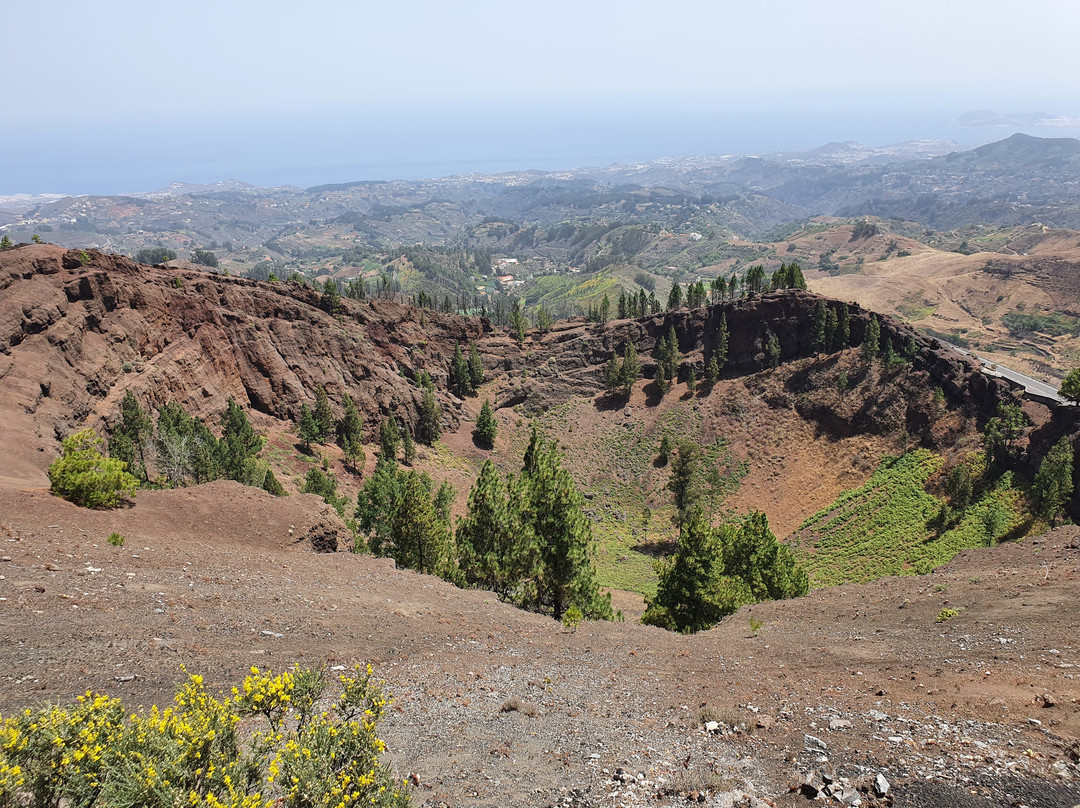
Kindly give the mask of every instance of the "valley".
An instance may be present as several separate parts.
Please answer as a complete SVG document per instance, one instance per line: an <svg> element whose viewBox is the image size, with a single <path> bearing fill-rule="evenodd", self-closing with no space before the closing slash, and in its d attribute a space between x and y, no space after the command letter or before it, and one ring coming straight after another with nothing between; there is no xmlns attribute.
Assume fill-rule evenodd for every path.
<svg viewBox="0 0 1080 808"><path fill-rule="evenodd" d="M521 340L490 320L375 298L333 300L299 282L249 280L187 268L149 267L103 252L34 244L0 253L0 319L7 349L0 358L0 424L9 441L0 471L3 625L0 635L0 710L6 715L40 698L70 698L90 687L120 694L131 706L167 701L182 664L224 689L251 667L372 665L396 698L384 722L391 759L421 805L671 805L700 797L797 807L815 794L858 794L864 805L1001 805L1002 794L1038 794L1041 805L1072 805L1080 717L1074 608L1080 539L1072 526L1053 531L1028 509L1026 487L977 471L976 499L936 528L932 519L954 499L940 473L982 453L984 430L1006 404L1022 410L1027 425L999 450L1009 473L1028 479L1058 437L1080 438L1075 407L1039 404L909 325L848 304L849 344L815 351L816 310L842 305L792 288L637 318L557 321L545 333L529 327ZM380 421L391 416L408 428L421 418L428 374L441 411L439 440L416 447L415 469L454 489L453 517L466 514L466 494L485 460L516 476L533 424L558 442L592 528L597 579L624 620L563 622L351 550L355 528L317 495L300 493L312 467L331 472L350 502L377 472ZM86 424L107 435L127 393L149 409L171 402L214 425L232 398L266 439L260 455L289 494L283 498L231 481L139 492L131 505L107 512L79 508L50 494L47 473L62 438ZM636 623L658 583L652 559L671 552L680 532L668 485L674 472L658 455L664 435L701 447L700 494L719 523L757 509L808 569L813 591L805 597L744 605L712 629L687 637ZM364 461L354 469L332 440L302 448L296 420L322 386L337 417L348 394L362 418ZM448 381L455 345L475 345L485 374L475 396L455 396ZM635 345L643 370L626 399L603 393L603 364ZM721 379L691 388L715 350L721 315L729 348ZM659 343L674 333L680 362L667 390L659 390ZM485 399L492 403L499 431L490 449L474 440L472 426ZM847 534L824 525L846 507L868 521ZM862 346L877 327L893 356L868 359ZM901 507L910 496L920 502L917 521ZM887 794L874 790L879 773L891 785Z"/></svg>

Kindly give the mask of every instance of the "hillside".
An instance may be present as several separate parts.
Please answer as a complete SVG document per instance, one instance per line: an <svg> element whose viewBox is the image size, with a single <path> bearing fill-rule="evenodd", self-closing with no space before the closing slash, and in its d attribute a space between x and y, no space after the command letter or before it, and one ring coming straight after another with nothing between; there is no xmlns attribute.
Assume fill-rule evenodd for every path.
<svg viewBox="0 0 1080 808"><path fill-rule="evenodd" d="M745 792L787 806L802 805L821 772L843 777L867 805L997 805L1008 792L1036 805L1074 805L1080 714L1073 605L1080 552L1075 528L959 556L932 574L817 590L805 599L747 606L710 631L687 638L634 623L651 584L651 560L673 540L667 469L655 456L663 433L699 443L717 474L705 479L717 511L764 509L778 535L787 535L840 496L872 480L883 458L914 446L947 457L979 443L979 430L1001 402L1020 401L1009 385L896 319L881 319L882 339L913 352L902 366L869 365L853 348L819 355L810 349L819 296L790 289L637 319L559 322L518 342L491 321L405 306L387 299L341 300L337 313L311 288L138 264L104 253L35 245L0 252L0 419L7 449L0 461L0 599L0 708L5 714L41 697L67 697L91 687L121 692L131 704L161 703L183 663L223 688L251 665L374 663L397 697L387 726L393 759L426 805L666 805L700 797L719 806ZM516 474L531 418L561 443L595 529L599 573L629 620L568 627L498 602L492 592L462 590L364 555L312 551L348 547L346 526L320 498L296 493L302 474L320 461L299 451L294 420L322 384L337 412L349 394L362 412L369 461L354 475L334 445L316 447L351 495L372 468L379 418L417 419L422 371L433 375L444 439L420 450L416 467L457 488L456 513L484 458ZM131 507L110 511L83 510L48 494L45 472L63 436L84 425L114 424L128 390L147 406L174 400L215 426L231 396L270 440L264 452L292 494L282 499L230 482L140 492ZM1075 408L1023 403L1033 423L1016 466L1027 475L1060 434L1080 438ZM455 343L472 341L487 375L478 398L457 399L446 388ZM633 343L644 372L626 402L601 393L601 367ZM722 315L730 331L730 365L713 390L688 390L689 369L700 376ZM655 386L658 342L673 331L682 360L672 390L661 396ZM471 423L484 396L492 399L501 431L491 452L472 441ZM851 345L860 344L873 315L851 305ZM873 795L878 772L894 785L885 799ZM773 370L765 351L772 336L782 362ZM959 614L944 624L934 622L945 607ZM121 548L105 541L113 531L127 537Z"/></svg>

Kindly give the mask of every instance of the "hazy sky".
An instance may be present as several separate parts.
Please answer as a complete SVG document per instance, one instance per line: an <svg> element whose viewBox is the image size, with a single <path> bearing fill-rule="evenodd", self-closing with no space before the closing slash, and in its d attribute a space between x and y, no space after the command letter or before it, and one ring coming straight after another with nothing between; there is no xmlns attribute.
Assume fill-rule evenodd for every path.
<svg viewBox="0 0 1080 808"><path fill-rule="evenodd" d="M288 173L288 169L447 164L459 152L462 160L505 162L517 131L535 161L586 158L605 145L621 159L648 145L642 160L698 145L672 135L667 151L663 130L701 126L724 110L732 132L736 116L770 132L785 117L796 131L801 115L844 117L854 135L874 136L870 123L931 114L942 120L976 108L1079 116L1080 61L1076 54L1080 4L1074 0L879 0L694 2L484 2L480 0L371 2L187 0L183 3L37 0L0 0L0 71L5 102L0 110L0 150L38 161L38 172L0 173L0 194L29 189L28 182L66 164L53 181L77 175L101 184L119 159L181 169ZM806 134L850 139L814 124ZM580 149L565 131L577 124L583 131ZM534 137L546 124L561 137ZM168 176L172 179L210 180L224 176ZM720 135L710 152L728 151ZM246 138L260 141L247 153L242 146ZM142 141L160 137L161 150ZM900 124L896 136L912 134Z"/></svg>

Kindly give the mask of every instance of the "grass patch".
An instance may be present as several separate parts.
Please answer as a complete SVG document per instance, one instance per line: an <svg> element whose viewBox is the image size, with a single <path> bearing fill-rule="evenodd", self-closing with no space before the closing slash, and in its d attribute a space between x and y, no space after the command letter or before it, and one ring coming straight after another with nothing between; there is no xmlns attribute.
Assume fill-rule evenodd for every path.
<svg viewBox="0 0 1080 808"><path fill-rule="evenodd" d="M924 574L945 563L963 549L986 546L1011 535L1025 523L1022 494L1010 486L1007 477L987 490L977 501L938 530L933 527L946 503L924 490L927 480L942 465L942 458L924 449L916 449L899 458L885 457L867 484L842 494L835 502L805 521L790 545L809 575L813 586L829 586L847 582L864 582L890 575Z"/></svg>

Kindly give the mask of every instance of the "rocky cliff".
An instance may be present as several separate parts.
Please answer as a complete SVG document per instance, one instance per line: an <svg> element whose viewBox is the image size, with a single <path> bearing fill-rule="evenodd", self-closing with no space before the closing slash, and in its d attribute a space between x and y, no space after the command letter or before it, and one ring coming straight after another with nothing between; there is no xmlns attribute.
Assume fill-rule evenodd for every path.
<svg viewBox="0 0 1080 808"><path fill-rule="evenodd" d="M700 379L723 315L729 328L729 375L753 374L768 366L765 346L771 335L778 339L782 361L810 357L818 295L787 290L639 319L596 324L577 319L557 323L548 333L531 332L522 347L487 321L419 309L387 300L342 300L339 312L325 310L320 294L299 284L258 282L189 270L142 266L120 256L39 244L0 252L0 420L22 450L14 452L12 477L40 479L60 437L82 425L111 422L127 389L151 407L175 400L195 415L216 421L229 397L272 419L295 420L302 402L311 404L320 383L339 405L346 393L357 402L370 435L387 414L414 423L421 395L416 379L422 370L434 378L446 429L455 429L462 417L461 403L447 391L447 369L456 343L476 343L489 375L505 377L497 407L517 405L538 411L575 395L595 396L604 362L633 342L641 358L644 377L654 376L658 341L674 328L683 358L682 377L694 366ZM980 422L993 414L999 402L1018 400L1007 382L982 375L976 364L902 323L882 316L881 335L901 351L911 340L917 349L905 381L912 390L941 387L951 405ZM800 411L829 429L847 434L879 428L890 402L872 401L841 416L792 386ZM900 425L917 439L934 444L933 412L909 406ZM1073 412L1062 407L1053 422L1045 413L1025 468L1037 463L1046 435L1077 431L1057 424ZM861 343L872 313L849 303L852 346Z"/></svg>

